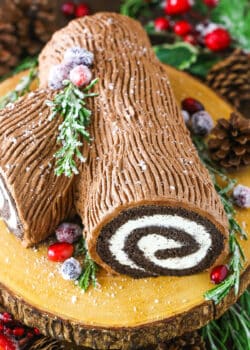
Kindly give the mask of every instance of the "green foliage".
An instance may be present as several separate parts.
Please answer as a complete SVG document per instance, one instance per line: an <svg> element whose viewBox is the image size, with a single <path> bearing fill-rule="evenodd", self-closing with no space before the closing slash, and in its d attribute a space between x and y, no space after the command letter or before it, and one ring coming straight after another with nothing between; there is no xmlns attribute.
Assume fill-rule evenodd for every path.
<svg viewBox="0 0 250 350"><path fill-rule="evenodd" d="M202 333L204 338L210 346L211 350L250 350L250 293L248 289L241 297L238 302L233 306L218 320L210 322L207 326L203 328Z"/></svg>
<svg viewBox="0 0 250 350"><path fill-rule="evenodd" d="M217 304L222 301L227 294L234 288L235 293L237 296L239 292L240 274L243 269L243 262L245 261L245 257L237 237L239 234L243 239L247 239L246 234L235 219L235 211L230 194L236 183L236 180L230 178L220 169L214 163L210 158L206 144L202 138L198 137L193 137L193 141L199 154L200 158L208 170L213 181L216 190L219 194L229 221L229 232L230 236L229 241L229 245L231 256L229 264L230 272L229 276L221 283L212 289L205 293L205 298L208 300L213 300ZM222 182L225 185L221 185Z"/></svg>
<svg viewBox="0 0 250 350"><path fill-rule="evenodd" d="M145 15L150 15L150 7L156 5L160 4L160 0L152 0L149 2L148 0L148 2L144 0L124 0L121 6L120 11L122 14L133 18L137 18L138 16Z"/></svg>
<svg viewBox="0 0 250 350"><path fill-rule="evenodd" d="M22 61L21 61L19 65L14 68L11 72L5 75L0 78L0 82L4 80L9 77L13 76L13 75L25 70L31 69L35 69L33 68L37 67L38 63L37 57L27 57Z"/></svg>
<svg viewBox="0 0 250 350"><path fill-rule="evenodd" d="M14 90L10 92L6 95L0 98L0 110L6 107L9 103L13 103L18 100L18 98L24 95L30 91L30 89L32 82L36 79L37 75L37 70L36 68L32 68L27 76L22 77L17 85Z"/></svg>
<svg viewBox="0 0 250 350"><path fill-rule="evenodd" d="M187 43L181 42L177 42L176 44L170 45L166 44L160 45L154 47L154 50L157 56L160 61L166 64L168 64L178 69L182 70L187 69L196 61L197 57L197 51L195 47Z"/></svg>
<svg viewBox="0 0 250 350"><path fill-rule="evenodd" d="M64 89L57 93L52 102L47 100L47 104L51 109L50 121L59 115L63 117L64 121L59 127L58 143L62 143L62 147L55 153L56 163L56 167L55 172L58 177L63 174L68 177L72 176L74 174L78 174L78 171L75 159L76 157L83 163L85 160L81 153L80 148L83 144L81 140L82 137L89 142L91 141L89 133L86 128L90 124L92 112L86 108L86 99L88 98L98 96L94 93L89 93L89 91L98 81L98 79L94 79L85 89L81 90L69 81L64 81L65 85Z"/></svg>
<svg viewBox="0 0 250 350"><path fill-rule="evenodd" d="M220 0L218 6L213 10L211 14L211 18L214 22L219 23L223 25L228 29L232 36L235 41L235 45L243 48L250 51L250 0Z"/></svg>
<svg viewBox="0 0 250 350"><path fill-rule="evenodd" d="M196 60L187 70L190 74L197 76L203 79L205 79L208 74L208 73L213 66L214 65L220 61L220 57L216 56L216 55L209 52L203 52L199 53Z"/></svg>

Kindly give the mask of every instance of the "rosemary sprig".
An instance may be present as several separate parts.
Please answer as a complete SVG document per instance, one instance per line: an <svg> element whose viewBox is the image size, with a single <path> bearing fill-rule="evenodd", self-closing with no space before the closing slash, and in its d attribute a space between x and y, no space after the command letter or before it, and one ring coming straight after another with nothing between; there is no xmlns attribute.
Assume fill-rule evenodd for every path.
<svg viewBox="0 0 250 350"><path fill-rule="evenodd" d="M58 177L63 174L68 177L78 173L75 157L79 159L82 163L86 160L82 155L80 148L83 144L81 140L82 137L89 142L91 141L90 135L86 128L90 123L92 112L86 108L86 98L97 96L97 93L89 93L89 91L98 81L98 79L94 79L88 86L81 90L68 80L64 81L65 88L56 94L53 101L47 101L47 105L51 108L51 114L49 118L52 121L57 115L61 115L64 119L63 123L59 126L59 134L57 140L63 146L55 153L56 163L55 173Z"/></svg>
<svg viewBox="0 0 250 350"><path fill-rule="evenodd" d="M77 244L75 248L75 256L84 255L85 255L85 257L83 265L83 271L79 278L78 279L78 284L82 290L86 291L89 287L91 283L95 288L97 285L97 279L96 275L98 271L98 265L90 258L86 245L84 238L82 238Z"/></svg>
<svg viewBox="0 0 250 350"><path fill-rule="evenodd" d="M37 67L36 69L35 67L30 70L28 75L21 78L19 82L13 91L10 92L6 95L1 98L0 99L0 110L6 107L9 103L13 103L18 100L18 98L24 95L30 91L31 86L32 82L36 79L37 75Z"/></svg>
<svg viewBox="0 0 250 350"><path fill-rule="evenodd" d="M238 302L233 306L218 320L210 322L207 326L203 328L202 333L204 339L210 344L211 350L228 350L229 348L232 350L245 350L250 349L250 293L248 289L241 297Z"/></svg>
<svg viewBox="0 0 250 350"><path fill-rule="evenodd" d="M213 300L217 305L230 291L233 287L236 295L239 293L240 278L240 274L243 268L243 264L245 260L245 256L237 237L238 233L243 239L247 239L247 236L245 232L238 223L235 218L235 214L236 214L230 194L230 192L236 184L236 180L228 177L223 170L219 169L214 162L210 159L207 146L203 138L194 136L193 138L193 142L196 147L201 160L207 168L211 176L216 190L219 194L229 221L229 231L230 235L229 240L229 245L231 256L229 264L230 274L225 280L214 288L205 293L205 298L208 300Z"/></svg>

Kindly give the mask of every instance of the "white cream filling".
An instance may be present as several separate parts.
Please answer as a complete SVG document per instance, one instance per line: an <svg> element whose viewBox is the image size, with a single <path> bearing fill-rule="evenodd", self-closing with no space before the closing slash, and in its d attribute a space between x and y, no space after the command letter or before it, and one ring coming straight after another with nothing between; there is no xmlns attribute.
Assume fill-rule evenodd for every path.
<svg viewBox="0 0 250 350"><path fill-rule="evenodd" d="M210 235L206 228L200 224L177 215L168 215L156 214L158 215L146 216L132 220L127 221L126 223L119 227L110 240L109 247L111 252L114 257L120 264L134 268L144 270L132 261L124 250L125 242L134 229L142 229L147 227L156 226L175 229L184 231L197 241L200 247L196 252L184 257L178 257L163 259L159 259L154 255L158 250L167 249L179 248L183 245L178 241L176 242L172 239L168 239L165 237L153 232L141 238L138 242L138 246L144 256L149 260L159 267L179 270L191 268L198 265L204 258L207 254L212 245L212 243Z"/></svg>
<svg viewBox="0 0 250 350"><path fill-rule="evenodd" d="M15 231L18 227L18 219L16 213L16 211L12 204L11 200L7 191L1 179L0 180L0 210L3 210L5 202L6 201L8 202L9 212L9 217L8 219L4 218L4 220L11 231L11 229Z"/></svg>

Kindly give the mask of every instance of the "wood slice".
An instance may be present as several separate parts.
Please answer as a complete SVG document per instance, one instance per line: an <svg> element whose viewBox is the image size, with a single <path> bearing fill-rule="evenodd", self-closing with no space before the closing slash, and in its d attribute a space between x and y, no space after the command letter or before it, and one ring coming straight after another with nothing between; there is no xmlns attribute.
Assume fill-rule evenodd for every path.
<svg viewBox="0 0 250 350"><path fill-rule="evenodd" d="M113 276L101 271L98 277L100 287L96 289L91 288L85 294L71 282L64 281L58 273L58 264L47 261L46 254L46 246L42 245L35 249L23 249L18 239L8 232L3 222L0 222L0 259L1 263L0 276L1 289L0 294L0 301L14 316L30 326L36 326L45 335L74 342L78 344L96 349L133 349L150 344L155 344L194 330L203 326L211 320L219 316L231 305L237 300L233 292L219 305L215 306L213 302L204 300L203 293L214 286L210 282L209 272L185 277L166 277L148 278L136 280L125 276ZM229 117L232 108L212 91L191 77L170 67L166 67L173 88L178 102L189 96L197 97L216 120L221 117ZM244 291L250 282L250 246L249 241L241 241L247 258L245 270L242 275L240 294ZM240 224L250 233L250 209L238 209L237 218ZM21 75L19 75L4 83L0 87L0 96L13 89ZM250 170L246 169L234 174L241 184L250 186Z"/></svg>

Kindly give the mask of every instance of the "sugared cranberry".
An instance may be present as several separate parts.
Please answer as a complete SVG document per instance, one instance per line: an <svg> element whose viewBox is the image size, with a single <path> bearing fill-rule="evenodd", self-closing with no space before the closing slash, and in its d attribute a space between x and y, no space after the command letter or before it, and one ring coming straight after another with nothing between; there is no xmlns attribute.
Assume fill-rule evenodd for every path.
<svg viewBox="0 0 250 350"><path fill-rule="evenodd" d="M79 87L89 84L92 78L92 74L90 70L87 66L82 65L78 65L71 70L70 73L69 77L71 82L76 86Z"/></svg>
<svg viewBox="0 0 250 350"><path fill-rule="evenodd" d="M203 0L204 3L209 7L213 8L217 6L219 2L219 0Z"/></svg>
<svg viewBox="0 0 250 350"><path fill-rule="evenodd" d="M18 327L14 328L12 332L14 336L19 337L24 335L25 331L23 327Z"/></svg>
<svg viewBox="0 0 250 350"><path fill-rule="evenodd" d="M77 5L75 9L75 17L82 17L86 16L90 14L90 10L88 5L83 3L78 5Z"/></svg>
<svg viewBox="0 0 250 350"><path fill-rule="evenodd" d="M236 186L233 191L233 195L234 201L236 205L242 208L250 208L250 187L244 186L240 184Z"/></svg>
<svg viewBox="0 0 250 350"><path fill-rule="evenodd" d="M72 244L66 243L56 243L49 246L48 251L48 259L51 261L58 262L62 262L71 257L72 257L74 249Z"/></svg>
<svg viewBox="0 0 250 350"><path fill-rule="evenodd" d="M7 323L12 321L13 320L12 315L6 312L5 311L2 315L1 313L1 317L0 317L4 323Z"/></svg>
<svg viewBox="0 0 250 350"><path fill-rule="evenodd" d="M4 335L0 334L0 349L3 350L18 350L18 346L17 345L13 340L8 337Z"/></svg>
<svg viewBox="0 0 250 350"><path fill-rule="evenodd" d="M156 18L154 22L154 26L156 31L165 31L169 29L170 25L169 20L164 17L160 17Z"/></svg>
<svg viewBox="0 0 250 350"><path fill-rule="evenodd" d="M93 53L89 51L84 48L78 46L74 46L67 49L64 54L64 62L65 62L67 66L71 66L71 69L77 65L81 65L90 66L93 64L94 57Z"/></svg>
<svg viewBox="0 0 250 350"><path fill-rule="evenodd" d="M189 97L182 101L182 109L190 113L191 115L197 112L204 110L204 106L197 100L193 98Z"/></svg>
<svg viewBox="0 0 250 350"><path fill-rule="evenodd" d="M11 336L13 334L13 330L10 328L5 328L4 334L8 336Z"/></svg>
<svg viewBox="0 0 250 350"><path fill-rule="evenodd" d="M215 284L218 284L224 281L227 276L229 272L228 267L225 265L221 265L214 267L211 272L210 277L211 281Z"/></svg>
<svg viewBox="0 0 250 350"><path fill-rule="evenodd" d="M59 242L64 242L69 243L71 244L79 239L82 235L82 230L80 226L76 224L72 223L66 223L66 222L59 225L56 230L56 237Z"/></svg>
<svg viewBox="0 0 250 350"><path fill-rule="evenodd" d="M187 12L191 9L192 5L192 1L188 0L167 0L165 8L165 13L168 15L177 15L182 14Z"/></svg>
<svg viewBox="0 0 250 350"><path fill-rule="evenodd" d="M67 17L70 17L74 15L75 9L75 5L72 1L68 1L64 3L63 4L61 8L62 13Z"/></svg>
<svg viewBox="0 0 250 350"><path fill-rule="evenodd" d="M192 45L196 46L198 43L197 39L194 35L190 34L187 34L189 35L185 35L183 38L183 42L184 41Z"/></svg>
<svg viewBox="0 0 250 350"><path fill-rule="evenodd" d="M66 81L69 77L69 73L72 68L70 65L62 63L62 64L55 65L51 67L49 71L48 84L49 88L56 90L60 89L64 86L63 83L65 79Z"/></svg>
<svg viewBox="0 0 250 350"><path fill-rule="evenodd" d="M190 120L190 116L188 112L184 110L181 111L185 124L188 124Z"/></svg>
<svg viewBox="0 0 250 350"><path fill-rule="evenodd" d="M180 36L184 36L190 33L192 29L192 28L191 24L188 21L182 20L178 21L177 21L174 26L174 30L175 34L179 35Z"/></svg>
<svg viewBox="0 0 250 350"><path fill-rule="evenodd" d="M200 111L198 112L197 112L192 115L191 124L191 129L193 133L197 135L204 136L210 133L213 128L213 121L211 115L206 111Z"/></svg>
<svg viewBox="0 0 250 350"><path fill-rule="evenodd" d="M208 33L205 37L205 45L212 51L221 51L226 49L230 46L231 40L230 34L229 33L226 29L222 28L216 28L216 29Z"/></svg>
<svg viewBox="0 0 250 350"><path fill-rule="evenodd" d="M75 258L72 258L65 260L61 267L60 272L62 276L65 280L76 280L80 275L82 271L82 269L81 265L78 260L75 259Z"/></svg>

